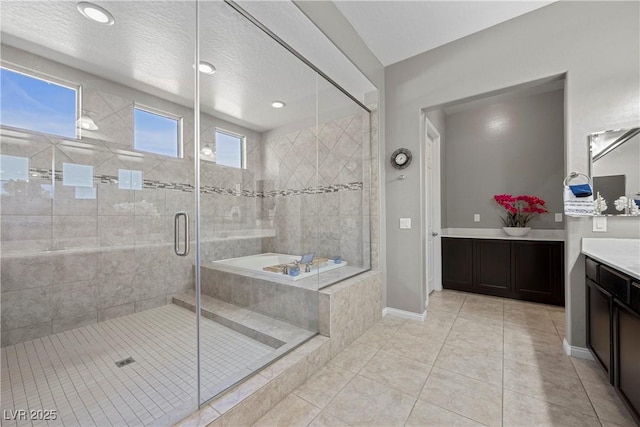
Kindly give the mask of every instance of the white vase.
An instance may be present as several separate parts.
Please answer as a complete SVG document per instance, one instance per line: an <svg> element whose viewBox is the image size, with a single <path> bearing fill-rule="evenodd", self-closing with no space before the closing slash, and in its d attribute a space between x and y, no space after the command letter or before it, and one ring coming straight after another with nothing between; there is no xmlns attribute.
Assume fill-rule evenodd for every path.
<svg viewBox="0 0 640 427"><path fill-rule="evenodd" d="M516 237L520 237L525 235L529 232L531 228L529 227L502 227L506 234Z"/></svg>

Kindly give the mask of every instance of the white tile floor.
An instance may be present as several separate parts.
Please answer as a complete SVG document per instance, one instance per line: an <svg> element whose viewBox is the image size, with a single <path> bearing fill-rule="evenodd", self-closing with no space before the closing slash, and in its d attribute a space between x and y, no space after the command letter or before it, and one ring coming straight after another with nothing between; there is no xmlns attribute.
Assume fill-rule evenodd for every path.
<svg viewBox="0 0 640 427"><path fill-rule="evenodd" d="M196 380L196 357L195 316L193 312L172 304L3 348L1 352L2 360L1 396L2 426L43 425L97 426L118 425L164 425L175 421L195 410ZM202 341L202 381L208 388L225 382L254 362L272 353L275 349L208 319L203 318L201 323ZM11 410L57 410L58 418L53 421L9 421ZM135 362L121 368L116 367L115 362L132 356Z"/></svg>

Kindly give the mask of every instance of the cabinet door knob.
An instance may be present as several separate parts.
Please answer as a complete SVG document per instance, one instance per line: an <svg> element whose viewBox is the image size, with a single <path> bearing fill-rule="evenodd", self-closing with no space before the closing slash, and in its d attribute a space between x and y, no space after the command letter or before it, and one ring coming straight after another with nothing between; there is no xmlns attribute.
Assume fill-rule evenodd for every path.
<svg viewBox="0 0 640 427"><path fill-rule="evenodd" d="M439 233L437 232L433 232L430 234L434 237L438 236Z"/></svg>

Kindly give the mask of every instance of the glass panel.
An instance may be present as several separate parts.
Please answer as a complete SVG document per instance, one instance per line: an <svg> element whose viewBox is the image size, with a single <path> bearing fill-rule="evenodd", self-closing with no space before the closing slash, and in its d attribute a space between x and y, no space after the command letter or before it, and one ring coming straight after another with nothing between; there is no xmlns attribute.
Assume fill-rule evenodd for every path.
<svg viewBox="0 0 640 427"><path fill-rule="evenodd" d="M303 224L313 223L316 205L313 195L317 180L316 96L317 74L227 4L220 2L200 3L201 41L200 60L213 63L217 70L216 74L203 76L201 84L201 218L201 256L202 294L201 345L202 384L201 397L205 401L289 351L317 333L318 327L317 269L295 264L306 253L316 253L317 236L303 233ZM216 129L245 137L244 168L230 168L222 165L239 167L239 154L237 140L234 146L235 159L228 157L221 138L212 139ZM273 108L272 101L285 101L285 108ZM213 148L216 152L215 163L210 161Z"/></svg>
<svg viewBox="0 0 640 427"><path fill-rule="evenodd" d="M339 281L367 270L371 268L370 245L370 165L369 114L327 81L320 81L318 96L318 165L318 189L319 209L318 213L319 241L319 253L330 260L327 266L320 274L319 287L323 288Z"/></svg>
<svg viewBox="0 0 640 427"><path fill-rule="evenodd" d="M52 411L53 425L171 425L197 409L196 318L193 308L173 302L173 296L193 290L193 242L190 254L181 258L174 253L174 215L182 210L194 218L193 102L196 4L192 2L101 2L116 21L110 26L92 22L78 12L75 1L2 3L2 65L54 81L64 81L79 89L78 121L74 113L72 133L3 124L0 136L3 174L1 179L2 345L2 409L7 411L34 410ZM177 145L173 141L171 156L139 151L135 148L134 111L137 103L184 119L184 158L176 158ZM38 88L29 95L45 111L53 103L56 110L72 110L53 93ZM184 224L180 221L179 249L185 249ZM8 106L3 97L2 115ZM171 135L175 141L175 119Z"/></svg>

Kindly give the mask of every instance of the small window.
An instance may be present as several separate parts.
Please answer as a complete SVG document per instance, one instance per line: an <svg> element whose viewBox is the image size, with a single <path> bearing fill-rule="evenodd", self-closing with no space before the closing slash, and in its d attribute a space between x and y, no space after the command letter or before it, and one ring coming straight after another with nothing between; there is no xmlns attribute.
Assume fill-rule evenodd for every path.
<svg viewBox="0 0 640 427"><path fill-rule="evenodd" d="M78 89L0 67L0 83L1 91L0 110L1 124L36 132L51 134L68 138L77 138L76 126L78 106Z"/></svg>
<svg viewBox="0 0 640 427"><path fill-rule="evenodd" d="M216 164L237 168L244 168L245 164L244 158L245 138L244 136L220 130L216 130L215 134L216 154L215 152Z"/></svg>
<svg viewBox="0 0 640 427"><path fill-rule="evenodd" d="M182 119L178 117L145 109L139 107L135 107L134 112L134 149L136 150L174 157L182 157L181 124Z"/></svg>

